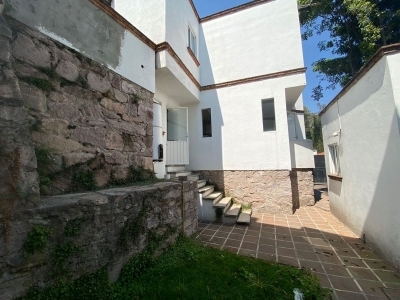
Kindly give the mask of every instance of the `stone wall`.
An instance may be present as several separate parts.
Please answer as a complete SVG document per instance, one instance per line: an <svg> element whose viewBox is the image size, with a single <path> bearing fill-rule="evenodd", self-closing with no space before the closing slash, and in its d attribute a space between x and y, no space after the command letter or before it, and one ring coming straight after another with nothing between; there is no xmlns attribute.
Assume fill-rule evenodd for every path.
<svg viewBox="0 0 400 300"><path fill-rule="evenodd" d="M233 197L238 203L242 203L247 205L251 204L254 213L278 213L291 214L297 209L303 206L314 205L314 197L312 172L308 170L304 170L288 171L282 170L280 171L198 171L201 178L207 180L219 190L224 192L226 196Z"/></svg>
<svg viewBox="0 0 400 300"><path fill-rule="evenodd" d="M226 196L233 197L237 202L252 205L252 209L254 213L283 213L290 214L293 212L291 184L289 171L280 171L199 171L201 178L206 179L211 183L216 185L217 189L224 192Z"/></svg>
<svg viewBox="0 0 400 300"><path fill-rule="evenodd" d="M290 171L290 177L292 190L293 202L293 208L296 209L306 206L311 206L315 204L314 187L314 181L313 177L312 170L307 170L298 169Z"/></svg>
<svg viewBox="0 0 400 300"><path fill-rule="evenodd" d="M46 287L64 278L67 273L71 274L73 279L85 274L91 273L103 267L107 267L110 280L116 280L123 265L133 256L141 252L156 238L160 238L159 250L174 242L180 233L191 235L197 229L197 182L176 183L166 182L149 186L117 188L95 192L57 196L45 199L35 208L15 212L10 223L8 242L0 241L0 291L1 299L12 299L22 295L31 287ZM28 255L27 246L28 236L38 227L50 232L46 245L42 251L36 250L32 255ZM60 262L59 248L66 259Z"/></svg>
<svg viewBox="0 0 400 300"><path fill-rule="evenodd" d="M127 180L131 175L132 168L153 171L152 156L152 110L153 94L145 89L113 72L102 65L30 28L25 25L7 17L8 29L6 36L1 38L1 50L2 72L0 80L6 83L0 86L0 101L1 118L6 120L7 124L1 124L0 145L6 144L8 148L4 150L14 161L19 158L21 166L18 177L25 173L25 181L32 191L23 192L37 195L36 157L37 159L41 195L53 195L80 191L81 187L74 187L73 180L84 182L95 179L91 186L102 187ZM17 153L11 148L10 140L17 145ZM17 129L20 138L10 139L10 135L15 135Z"/></svg>

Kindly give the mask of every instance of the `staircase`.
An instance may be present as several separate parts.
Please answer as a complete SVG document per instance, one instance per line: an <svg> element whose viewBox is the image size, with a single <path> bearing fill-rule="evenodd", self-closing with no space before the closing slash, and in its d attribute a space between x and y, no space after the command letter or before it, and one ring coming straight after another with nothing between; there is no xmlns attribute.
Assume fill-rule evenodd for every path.
<svg viewBox="0 0 400 300"><path fill-rule="evenodd" d="M251 216L252 212L251 209L242 209L242 205L234 203L233 202L231 197L224 197L223 192L215 190L215 186L207 183L207 180L202 179L200 180L198 175L186 170L184 166L167 166L167 179L178 180L186 180L197 181L198 189L198 221L219 222L228 225L240 224L245 225L249 225L251 221Z"/></svg>

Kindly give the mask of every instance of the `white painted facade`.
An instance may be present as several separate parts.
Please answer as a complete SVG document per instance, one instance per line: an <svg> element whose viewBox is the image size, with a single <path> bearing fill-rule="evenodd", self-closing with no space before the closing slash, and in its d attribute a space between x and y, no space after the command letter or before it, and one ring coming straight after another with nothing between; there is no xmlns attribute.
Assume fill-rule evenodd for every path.
<svg viewBox="0 0 400 300"><path fill-rule="evenodd" d="M288 125L288 114L292 109L303 110L303 102L301 93L306 83L304 73L285 76L205 91L198 87L166 49L156 53L156 89L155 98L162 106L162 117L164 125L163 145L167 145L167 109L177 107L189 107L189 162L188 169L197 170L290 170L294 168L314 168L311 142L305 140L304 117L303 113L294 113L289 116L293 119L293 125ZM202 86L222 83L297 69L304 67L297 7L297 0L278 0L265 3L203 22L198 20L196 15L188 0L151 0L145 1L115 0L115 9L124 16L135 26L158 44L167 42L196 81ZM261 100L274 98L276 123L276 131L263 132ZM212 128L212 137L203 137L201 109L211 108ZM188 27L192 31L197 41L195 54L201 66L196 65L188 50ZM155 163L155 170L159 178L164 177L166 161ZM169 157L168 147L164 147L164 157ZM164 23L165 28L160 28L160 23ZM153 21L153 7L155 16Z"/></svg>
<svg viewBox="0 0 400 300"><path fill-rule="evenodd" d="M332 173L332 167L329 146L338 144L342 182L328 177L330 205L332 213L346 224L360 237L365 239L367 244L381 253L386 260L396 267L400 269L400 200L398 186L400 179L400 117L400 95L399 91L400 74L399 70L400 60L400 51L383 57L346 92L333 102L321 115L327 175Z"/></svg>

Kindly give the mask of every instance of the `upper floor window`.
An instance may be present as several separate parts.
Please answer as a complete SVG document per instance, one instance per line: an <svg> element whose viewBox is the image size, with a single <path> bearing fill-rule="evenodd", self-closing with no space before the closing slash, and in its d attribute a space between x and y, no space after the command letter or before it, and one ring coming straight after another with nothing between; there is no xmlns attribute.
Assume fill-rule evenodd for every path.
<svg viewBox="0 0 400 300"><path fill-rule="evenodd" d="M202 121L203 133L203 137L212 137L212 133L211 108L207 108L202 110Z"/></svg>
<svg viewBox="0 0 400 300"><path fill-rule="evenodd" d="M195 35L189 25L188 30L188 46L195 56L197 56L197 40Z"/></svg>
<svg viewBox="0 0 400 300"><path fill-rule="evenodd" d="M275 109L274 108L274 99L264 99L266 100L262 100L262 107L263 127L263 131L275 131L276 129Z"/></svg>

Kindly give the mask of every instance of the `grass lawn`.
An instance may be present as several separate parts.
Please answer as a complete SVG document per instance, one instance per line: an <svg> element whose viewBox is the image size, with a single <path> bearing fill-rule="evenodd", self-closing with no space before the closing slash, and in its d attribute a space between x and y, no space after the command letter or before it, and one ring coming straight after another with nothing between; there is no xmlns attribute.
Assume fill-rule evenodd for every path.
<svg viewBox="0 0 400 300"><path fill-rule="evenodd" d="M189 238L181 238L176 245L170 248L162 255L155 259L151 259L149 255L141 255L132 260L122 271L119 281L113 284L108 282L106 270L101 270L95 274L83 277L73 282L48 289L30 292L24 299L128 299L236 299L294 299L294 289L298 288L304 295L304 299L330 299L329 293L320 287L318 279L307 272L298 268L266 262L261 260L240 256L227 252L203 246Z"/></svg>

